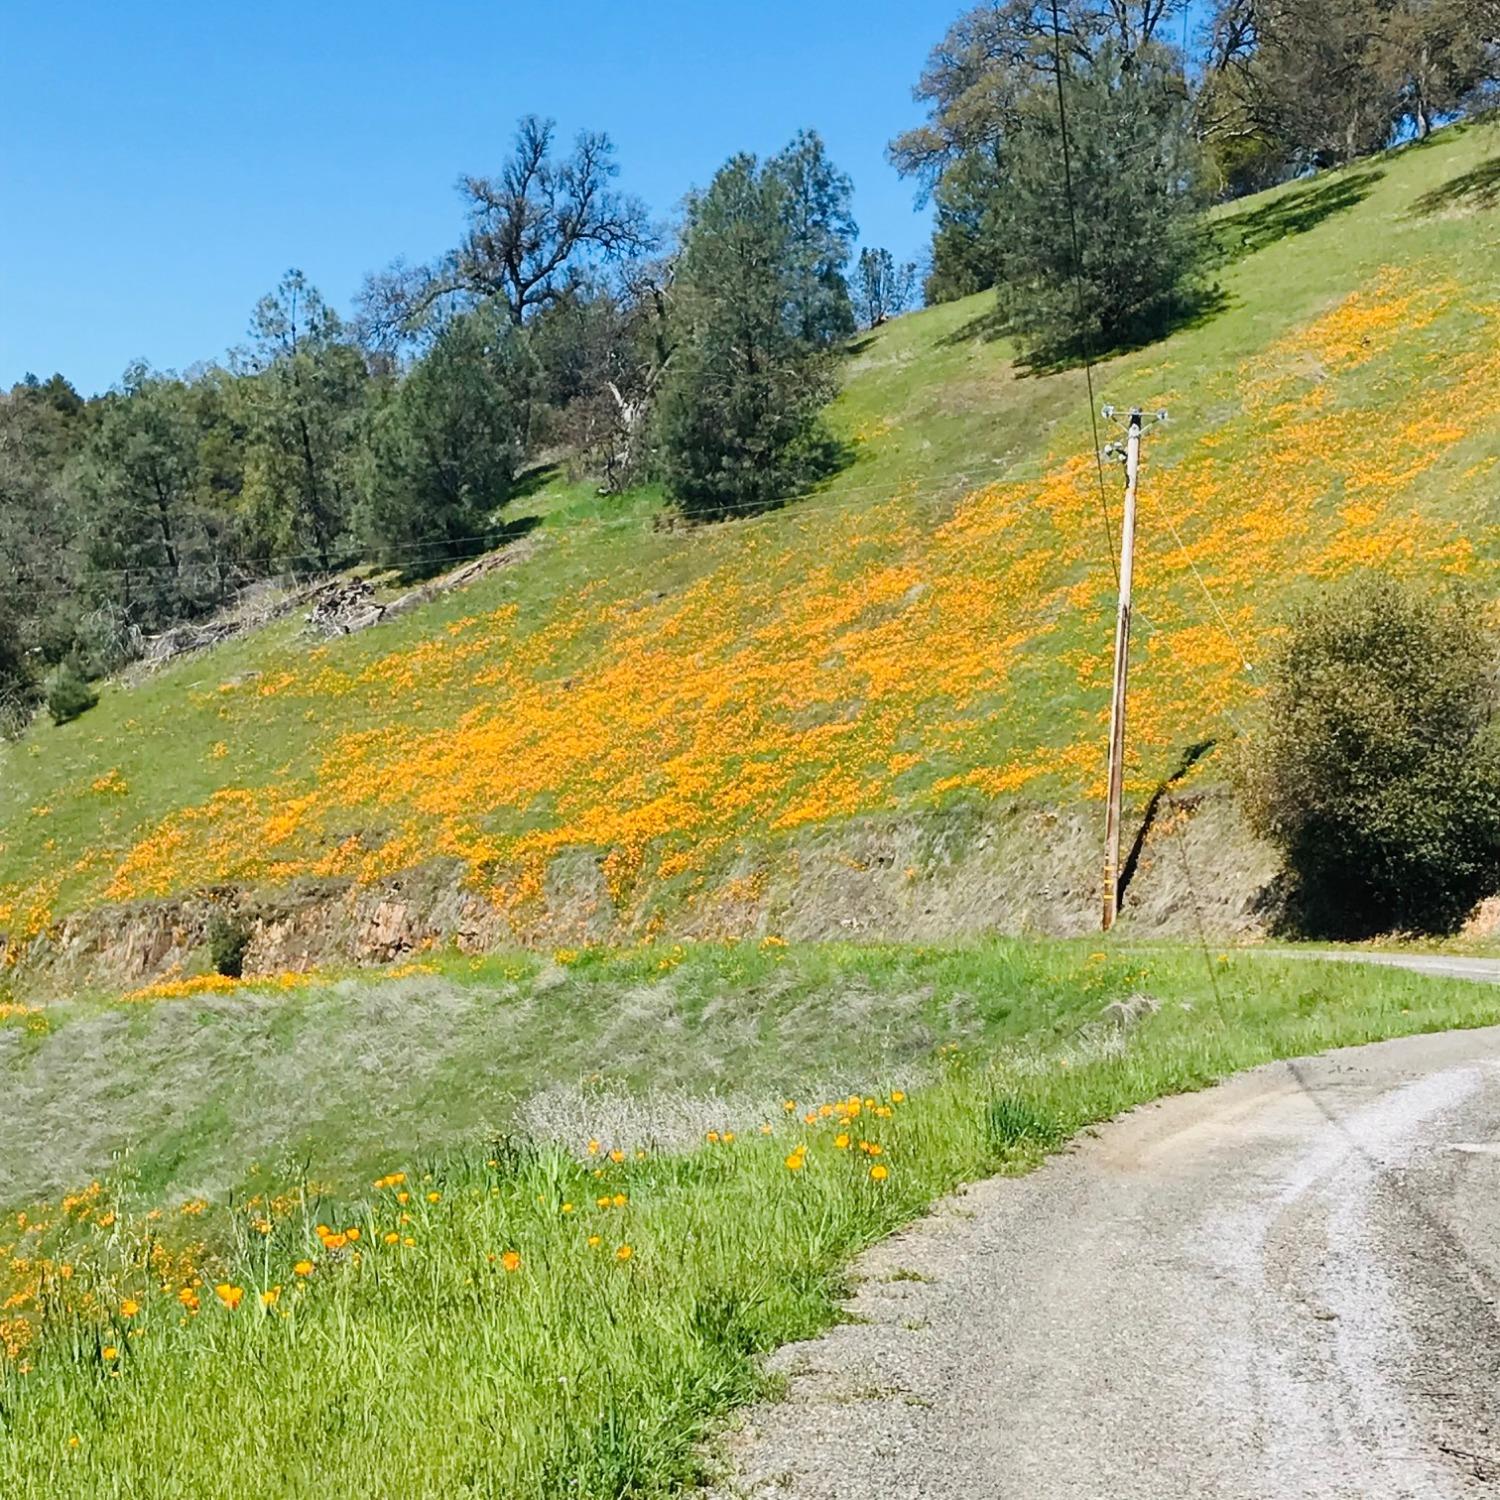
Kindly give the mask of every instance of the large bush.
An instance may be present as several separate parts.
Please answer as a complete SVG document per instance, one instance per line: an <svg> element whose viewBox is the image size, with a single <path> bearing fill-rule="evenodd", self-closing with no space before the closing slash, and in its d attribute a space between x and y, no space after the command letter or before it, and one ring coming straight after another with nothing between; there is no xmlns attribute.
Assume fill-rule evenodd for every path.
<svg viewBox="0 0 1500 1500"><path fill-rule="evenodd" d="M1361 937L1392 929L1438 933L1456 930L1478 901L1500 889L1500 726L1496 720L1496 645L1471 599L1459 593L1436 595L1368 574L1324 594L1297 614L1276 659L1256 730L1240 759L1239 778L1252 827L1281 851L1287 868L1287 921L1311 936Z"/></svg>

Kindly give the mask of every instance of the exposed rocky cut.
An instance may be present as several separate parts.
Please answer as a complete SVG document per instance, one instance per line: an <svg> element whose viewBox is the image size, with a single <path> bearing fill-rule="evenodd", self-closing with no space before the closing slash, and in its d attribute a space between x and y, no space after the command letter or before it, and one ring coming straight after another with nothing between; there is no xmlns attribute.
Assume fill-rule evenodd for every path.
<svg viewBox="0 0 1500 1500"><path fill-rule="evenodd" d="M8 959L20 986L41 992L141 986L171 975L206 971L208 926L215 913L232 913L251 928L243 972L251 977L337 964L380 965L440 944L475 953L508 945L573 946L654 936L683 940L762 936L929 942L997 933L1078 936L1097 929L1101 856L1094 808L1055 809L1018 802L924 817L863 818L817 829L783 846L745 850L686 895L650 886L612 898L597 850L567 850L553 860L537 901L512 911L495 904L454 861L436 860L375 884L328 879L265 892L227 887L71 914ZM1179 797L1146 833L1125 898L1122 922L1140 935L1234 937L1257 931L1274 866L1269 854L1249 839L1228 796L1210 791Z"/></svg>

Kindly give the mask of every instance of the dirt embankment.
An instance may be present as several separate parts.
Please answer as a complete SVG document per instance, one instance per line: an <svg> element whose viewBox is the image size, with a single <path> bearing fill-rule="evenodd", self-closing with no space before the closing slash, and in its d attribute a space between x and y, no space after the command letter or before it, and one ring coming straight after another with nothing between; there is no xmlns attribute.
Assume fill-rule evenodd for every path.
<svg viewBox="0 0 1500 1500"><path fill-rule="evenodd" d="M251 928L245 974L274 974L332 964L379 964L441 944L476 952L508 945L569 946L652 937L689 940L776 935L799 940L938 941L988 934L1080 935L1097 929L1100 903L1099 819L1095 807L1055 809L1014 801L920 816L871 817L825 826L776 848L747 849L692 889L647 888L613 899L595 851L573 850L552 862L539 900L516 912L496 908L455 863L439 860L373 885L325 880L266 893L221 887L163 900L77 912L7 958L18 987L41 994L136 986L207 968L207 928L215 912L233 911ZM1255 931L1275 862L1247 834L1227 793L1211 790L1179 795L1157 809L1138 851L1121 921L1139 935L1234 937Z"/></svg>

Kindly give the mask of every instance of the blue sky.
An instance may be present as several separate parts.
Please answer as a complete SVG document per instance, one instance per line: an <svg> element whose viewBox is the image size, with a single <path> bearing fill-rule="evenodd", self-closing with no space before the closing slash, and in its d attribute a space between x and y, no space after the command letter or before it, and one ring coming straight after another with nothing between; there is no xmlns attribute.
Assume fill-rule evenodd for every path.
<svg viewBox="0 0 1500 1500"><path fill-rule="evenodd" d="M400 254L422 260L454 243L462 221L455 177L497 168L520 113L554 115L565 132L606 129L617 143L622 185L663 215L735 150L775 151L802 125L817 127L856 186L855 209L865 240L914 257L927 243L927 217L883 159L886 140L921 117L909 89L962 0L866 0L865 4L762 0L753 6L681 0L466 5L437 0L419 4L122 3L12 6L7 14L0 80L0 385L59 369L87 393L107 388L135 356L167 369L214 357L243 338L251 305L290 266L299 266L345 311L364 274Z"/></svg>

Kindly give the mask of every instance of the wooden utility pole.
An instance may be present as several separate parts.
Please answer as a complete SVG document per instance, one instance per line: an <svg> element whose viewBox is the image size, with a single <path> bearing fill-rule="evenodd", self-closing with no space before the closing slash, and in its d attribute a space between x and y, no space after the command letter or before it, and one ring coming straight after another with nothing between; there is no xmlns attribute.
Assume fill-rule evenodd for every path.
<svg viewBox="0 0 1500 1500"><path fill-rule="evenodd" d="M1142 414L1138 407L1130 412L1125 449L1126 483L1120 557L1119 592L1115 645L1108 770L1108 792L1102 929L1109 932L1117 916L1128 667L1130 635L1133 558Z"/></svg>

